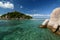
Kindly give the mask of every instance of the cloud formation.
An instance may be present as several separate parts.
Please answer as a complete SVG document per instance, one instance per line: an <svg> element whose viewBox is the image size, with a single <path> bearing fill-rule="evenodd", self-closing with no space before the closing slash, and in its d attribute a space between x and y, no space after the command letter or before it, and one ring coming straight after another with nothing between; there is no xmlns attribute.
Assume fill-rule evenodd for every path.
<svg viewBox="0 0 60 40"><path fill-rule="evenodd" d="M31 16L34 18L40 19L41 18L49 18L51 16L48 14L25 14Z"/></svg>
<svg viewBox="0 0 60 40"><path fill-rule="evenodd" d="M21 8L23 8L22 4L20 7Z"/></svg>
<svg viewBox="0 0 60 40"><path fill-rule="evenodd" d="M34 16L32 17L37 16L51 16L48 14L25 14L27 15Z"/></svg>
<svg viewBox="0 0 60 40"><path fill-rule="evenodd" d="M0 1L0 6L1 8L5 8L14 9L14 4L9 2L4 2Z"/></svg>

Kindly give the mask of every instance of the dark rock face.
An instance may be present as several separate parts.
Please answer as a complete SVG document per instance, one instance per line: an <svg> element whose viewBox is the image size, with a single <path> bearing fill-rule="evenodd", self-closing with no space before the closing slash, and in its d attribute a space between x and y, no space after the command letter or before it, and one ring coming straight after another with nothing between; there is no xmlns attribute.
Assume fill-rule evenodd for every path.
<svg viewBox="0 0 60 40"><path fill-rule="evenodd" d="M46 21L46 22L44 26L46 27L45 25L47 25L47 28L49 28L53 32L57 34L60 34L60 8L57 8L52 11L51 15L50 15L50 18L48 22ZM43 27L43 24L42 24L42 27ZM43 22L44 23L44 22Z"/></svg>

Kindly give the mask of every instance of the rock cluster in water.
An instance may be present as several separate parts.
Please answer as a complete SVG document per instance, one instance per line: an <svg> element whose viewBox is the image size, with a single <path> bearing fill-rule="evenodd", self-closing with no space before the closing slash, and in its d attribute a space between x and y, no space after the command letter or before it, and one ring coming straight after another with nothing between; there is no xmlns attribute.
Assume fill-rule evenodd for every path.
<svg viewBox="0 0 60 40"><path fill-rule="evenodd" d="M50 19L46 19L42 24L43 25L39 27L47 28L46 27L48 28L53 32L57 34L60 34L60 8L57 8L53 10L50 16Z"/></svg>

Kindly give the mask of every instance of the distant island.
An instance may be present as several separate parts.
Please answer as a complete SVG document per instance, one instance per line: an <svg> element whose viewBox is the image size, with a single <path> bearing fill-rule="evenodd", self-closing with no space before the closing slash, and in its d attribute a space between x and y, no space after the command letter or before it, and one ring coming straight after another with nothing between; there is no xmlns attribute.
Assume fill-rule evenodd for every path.
<svg viewBox="0 0 60 40"><path fill-rule="evenodd" d="M14 19L18 20L19 19L32 19L32 17L28 15L24 14L20 12L15 11L13 12L9 12L0 16L0 19L5 19L9 20Z"/></svg>

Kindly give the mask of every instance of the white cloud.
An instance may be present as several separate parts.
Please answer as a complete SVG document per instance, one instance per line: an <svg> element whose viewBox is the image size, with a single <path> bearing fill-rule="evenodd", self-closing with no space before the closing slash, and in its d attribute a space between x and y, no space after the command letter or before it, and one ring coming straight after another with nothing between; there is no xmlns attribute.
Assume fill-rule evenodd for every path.
<svg viewBox="0 0 60 40"><path fill-rule="evenodd" d="M37 16L51 16L48 14L25 14L27 15L34 16L32 17Z"/></svg>
<svg viewBox="0 0 60 40"><path fill-rule="evenodd" d="M0 1L0 7L3 8L8 8L13 9L14 8L14 4L13 4L9 2L4 2Z"/></svg>
<svg viewBox="0 0 60 40"><path fill-rule="evenodd" d="M21 8L23 8L22 4L20 7Z"/></svg>
<svg viewBox="0 0 60 40"><path fill-rule="evenodd" d="M34 18L38 18L36 19L43 18L49 18L51 16L48 14L25 14L31 16Z"/></svg>

